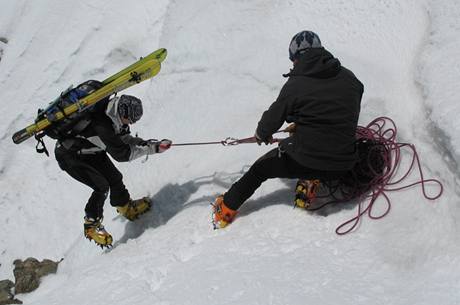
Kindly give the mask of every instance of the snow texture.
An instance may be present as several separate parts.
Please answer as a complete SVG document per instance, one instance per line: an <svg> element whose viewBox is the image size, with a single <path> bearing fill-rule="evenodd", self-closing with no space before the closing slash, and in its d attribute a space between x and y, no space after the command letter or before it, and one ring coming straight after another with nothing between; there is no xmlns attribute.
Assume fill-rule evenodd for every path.
<svg viewBox="0 0 460 305"><path fill-rule="evenodd" d="M56 275L46 277L36 292L17 296L27 304L42 305L199 304L460 304L460 215L459 200L460 124L456 117L459 111L460 37L460 4L457 0L282 1L278 0L224 1L146 1L0 0L0 33L9 43L0 43L3 53L0 63L0 102L3 118L0 124L0 224L0 278L12 278L12 261L17 258L64 259ZM113 250L102 251L84 239L82 233L83 208L91 191L59 170L53 157L47 158L36 154L33 139L16 146L11 140L12 134L33 121L37 108L45 105L71 84L75 85L87 79L102 79L158 48L165 47L169 53L159 76L126 91L145 100L144 118L132 128L145 138L170 138L175 142L212 141L252 135L261 114L275 99L285 80L281 74L289 71L288 47L291 36L302 30L312 30L319 34L323 44L362 80L365 86L360 123L366 124L377 116L389 116L397 122L401 141L415 144L421 156L425 175L442 179L445 188L443 197L431 203L424 199L419 187L391 194L392 210L388 216L376 222L365 217L357 231L342 237L335 235L334 228L357 213L354 207L339 209L327 214L309 213L291 207L295 181L276 179L266 182L242 208L239 218L225 230L212 231L209 203L232 184L256 159L271 147L257 145L180 147L142 161L118 164L133 198L149 195L154 201L153 211L135 223L124 221L107 203L104 223L115 239ZM428 187L428 192L436 193L437 187ZM47 140L49 149L55 144Z"/></svg>

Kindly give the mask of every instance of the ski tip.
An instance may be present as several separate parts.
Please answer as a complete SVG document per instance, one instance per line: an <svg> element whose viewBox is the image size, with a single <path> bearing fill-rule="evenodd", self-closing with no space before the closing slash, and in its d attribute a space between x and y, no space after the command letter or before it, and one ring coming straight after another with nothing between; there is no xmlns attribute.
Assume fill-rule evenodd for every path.
<svg viewBox="0 0 460 305"><path fill-rule="evenodd" d="M164 60L167 54L167 49L165 48L161 48L156 52L158 52L156 56L156 59L162 61Z"/></svg>

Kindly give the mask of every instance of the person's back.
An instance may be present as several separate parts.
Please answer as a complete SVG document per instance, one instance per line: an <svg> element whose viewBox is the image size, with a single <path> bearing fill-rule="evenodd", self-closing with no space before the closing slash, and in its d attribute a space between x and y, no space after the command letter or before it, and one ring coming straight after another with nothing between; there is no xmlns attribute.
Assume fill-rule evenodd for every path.
<svg viewBox="0 0 460 305"><path fill-rule="evenodd" d="M363 91L363 86L351 71L341 66L339 60L335 58L325 48L314 48L303 54L296 61L293 69L288 75L289 79L281 91L278 103L286 103L287 112L286 121L296 123L296 132L293 137L283 141L281 146L291 157L304 166L316 169L329 170L346 170L351 169L356 161L355 142L355 131L357 126L360 109L360 104ZM270 124L270 109L267 114L263 116L259 124L258 132L263 129L264 124Z"/></svg>
<svg viewBox="0 0 460 305"><path fill-rule="evenodd" d="M119 98L115 98L111 100L102 101L96 104L89 116L89 122L87 126L72 137L63 141L63 145L69 150L83 154L92 154L105 151L114 159L119 162L126 162L131 160L130 155L137 149L136 145L145 140L130 136L129 124L122 124L116 112L116 109L119 103Z"/></svg>

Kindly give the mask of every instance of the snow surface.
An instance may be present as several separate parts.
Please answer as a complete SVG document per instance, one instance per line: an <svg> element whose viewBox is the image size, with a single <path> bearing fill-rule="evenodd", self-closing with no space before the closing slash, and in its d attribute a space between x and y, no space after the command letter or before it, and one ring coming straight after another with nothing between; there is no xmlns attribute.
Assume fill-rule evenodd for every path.
<svg viewBox="0 0 460 305"><path fill-rule="evenodd" d="M458 111L460 62L460 4L457 0L419 1L374 0L324 1L279 0L227 1L146 1L0 0L0 37L8 38L0 64L0 98L3 119L0 123L0 224L0 279L11 278L13 259L30 257L64 259L56 275L46 277L36 292L17 296L27 304L111 304L460 304L460 244L459 172L460 152ZM167 47L169 54L158 77L127 91L145 100L145 117L132 129L147 138L169 138L177 142L221 140L228 136L243 137L252 135L261 114L276 97L285 80L280 76L290 68L287 51L291 36L302 29L311 29L319 34L324 45L365 83L361 125L381 115L392 117L398 125L400 140L415 143L421 156L425 175L442 179L446 192L433 203L424 199L418 187L391 194L392 211L384 220L374 221L364 218L357 231L342 237L333 233L336 226L355 215L356 209L340 209L326 216L292 209L293 181L275 179L264 184L241 210L240 217L225 230L211 230L209 202L229 187L269 147L252 145L233 147L212 146L175 148L161 155L119 166L133 197L148 195L155 201L154 211L133 224L121 219L107 202L104 223L116 240L112 251L102 251L84 239L82 233L83 207L91 191L60 171L54 159L36 155L33 139L17 146L11 142L11 134L33 121L36 109L44 105L67 87L90 78L102 79L159 47ZM436 193L437 187L428 187L429 193Z"/></svg>

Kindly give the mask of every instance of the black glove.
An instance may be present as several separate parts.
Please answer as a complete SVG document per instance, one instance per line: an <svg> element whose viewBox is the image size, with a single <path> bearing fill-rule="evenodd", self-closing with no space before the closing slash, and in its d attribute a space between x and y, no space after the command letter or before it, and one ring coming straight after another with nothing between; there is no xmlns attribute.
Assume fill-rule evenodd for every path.
<svg viewBox="0 0 460 305"><path fill-rule="evenodd" d="M266 139L261 139L257 133L257 131L254 136L255 136L257 144L260 145L263 143L265 143L265 145L272 144L273 142L273 138L274 137L270 136Z"/></svg>
<svg viewBox="0 0 460 305"><path fill-rule="evenodd" d="M291 123L291 124L287 126L284 130L284 132L288 132L290 135L291 136L295 133L296 129L296 123Z"/></svg>

